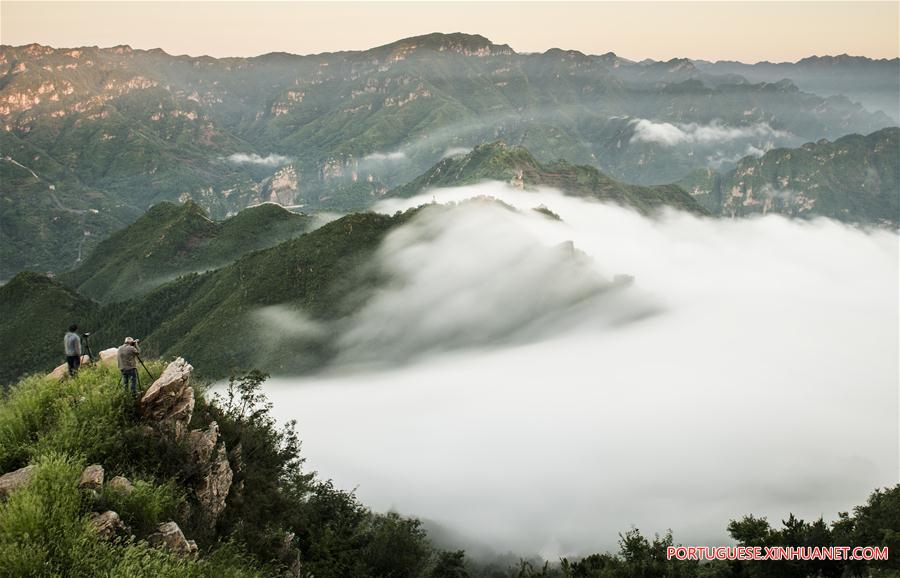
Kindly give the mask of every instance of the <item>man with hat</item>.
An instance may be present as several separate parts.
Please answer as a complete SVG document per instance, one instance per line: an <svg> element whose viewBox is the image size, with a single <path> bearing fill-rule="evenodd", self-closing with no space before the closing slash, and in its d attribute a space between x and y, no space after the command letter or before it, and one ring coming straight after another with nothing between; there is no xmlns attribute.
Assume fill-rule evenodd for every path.
<svg viewBox="0 0 900 578"><path fill-rule="evenodd" d="M118 367L122 373L124 386L128 387L130 381L130 387L132 395L136 395L137 391L137 360L140 352L138 348L139 340L136 340L131 337L126 337L123 344L117 349L117 357Z"/></svg>

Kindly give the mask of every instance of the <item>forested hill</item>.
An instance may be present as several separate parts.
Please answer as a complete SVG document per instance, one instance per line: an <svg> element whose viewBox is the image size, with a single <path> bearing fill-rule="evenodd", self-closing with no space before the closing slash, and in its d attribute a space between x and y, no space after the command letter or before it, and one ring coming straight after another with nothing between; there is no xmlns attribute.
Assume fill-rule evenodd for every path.
<svg viewBox="0 0 900 578"><path fill-rule="evenodd" d="M833 142L822 140L795 148L774 149L759 157L744 157L735 169L721 174L711 170L699 171L680 183L701 203L714 214L738 216L762 213L776 213L800 217L824 216L843 221L897 227L900 220L900 128L892 127L866 135L848 135Z"/></svg>
<svg viewBox="0 0 900 578"><path fill-rule="evenodd" d="M353 311L364 297L378 288L377 270L365 265L386 234L416 212L387 216L372 213L352 214L271 248L246 254L234 263L206 273L191 273L129 300L100 306L47 276L25 271L0 288L0 299L7 314L0 317L0 346L15 363L3 363L0 380L7 383L25 372L40 370L59 356L61 337L69 323L77 322L84 331L91 331L94 350L120 345L125 335L143 338L144 348L150 354L183 354L203 365L205 374L216 377L226 376L233 368L246 368L255 364L273 371L301 371L319 367L331 354L328 344L332 335L327 332L292 338L291 331L285 334L287 341L276 348L258 339L255 311L265 306L283 305L295 314L316 321L335 321ZM193 213L195 208L177 209L162 206L161 213L175 210Z"/></svg>
<svg viewBox="0 0 900 578"><path fill-rule="evenodd" d="M442 160L426 172L407 184L387 192L384 197L410 197L423 193L429 188L468 185L488 180L501 181L526 190L539 186L553 187L569 195L616 203L633 208L646 214L666 206L702 215L708 214L707 210L682 189L676 185L654 186L629 185L610 178L593 167L585 165L574 165L563 160L542 164L524 147L507 145L503 140L491 143L477 146L470 153L454 155Z"/></svg>
<svg viewBox="0 0 900 578"><path fill-rule="evenodd" d="M100 302L125 300L137 297L186 273L207 271L227 265L246 253L276 245L309 229L314 221L312 217L293 213L276 204L268 203L246 209L221 222L212 221L198 204L189 201L181 205L165 202L154 206L137 221L101 242L86 260L75 269L58 277L61 282Z"/></svg>

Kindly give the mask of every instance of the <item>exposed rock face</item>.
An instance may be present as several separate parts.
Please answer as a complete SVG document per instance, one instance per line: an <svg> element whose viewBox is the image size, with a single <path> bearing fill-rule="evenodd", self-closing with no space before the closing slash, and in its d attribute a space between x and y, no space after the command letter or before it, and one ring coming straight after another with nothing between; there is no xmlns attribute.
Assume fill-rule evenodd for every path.
<svg viewBox="0 0 900 578"><path fill-rule="evenodd" d="M86 490L93 490L97 491L101 490L103 485L105 472L102 466L97 464L86 466L83 471L79 480L79 489Z"/></svg>
<svg viewBox="0 0 900 578"><path fill-rule="evenodd" d="M35 466L28 466L0 476L0 499L5 499L11 492L24 486L29 482L33 474Z"/></svg>
<svg viewBox="0 0 900 578"><path fill-rule="evenodd" d="M216 422L212 422L207 430L193 430L188 434L186 442L193 458L197 464L201 465L203 473L194 486L195 495L205 514L208 522L212 525L225 508L225 501L231 486L233 475L228 459L224 442L219 444L218 426Z"/></svg>
<svg viewBox="0 0 900 578"><path fill-rule="evenodd" d="M134 491L134 487L128 479L122 476L117 476L111 479L107 485L108 488L113 491L123 495L130 495Z"/></svg>
<svg viewBox="0 0 900 578"><path fill-rule="evenodd" d="M161 430L171 433L178 440L184 436L191 418L194 406L194 398L193 389L188 384L193 367L180 357L170 363L160 377L149 387L140 400L141 413L146 417L158 423Z"/></svg>
<svg viewBox="0 0 900 578"><path fill-rule="evenodd" d="M116 512L109 510L102 513L92 513L90 519L91 523L101 538L107 540L112 540L120 535L126 535L130 533L130 530L124 523Z"/></svg>
<svg viewBox="0 0 900 578"><path fill-rule="evenodd" d="M179 526L173 520L159 525L156 532L147 537L148 543L154 546L161 546L169 549L177 554L188 555L198 552L196 544L193 540L187 540Z"/></svg>
<svg viewBox="0 0 900 578"><path fill-rule="evenodd" d="M99 359L101 365L112 366L117 366L117 348L109 348L99 352Z"/></svg>

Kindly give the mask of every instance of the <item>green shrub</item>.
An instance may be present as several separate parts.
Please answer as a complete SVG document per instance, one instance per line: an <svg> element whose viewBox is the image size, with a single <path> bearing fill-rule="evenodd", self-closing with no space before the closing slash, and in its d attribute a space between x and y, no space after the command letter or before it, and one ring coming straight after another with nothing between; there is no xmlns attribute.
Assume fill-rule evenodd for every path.
<svg viewBox="0 0 900 578"><path fill-rule="evenodd" d="M7 502L0 506L0 572L8 576L37 576L66 574L79 567L82 561L93 557L97 542L93 537L86 517L82 512L82 497L77 487L82 464L71 458L55 453L38 460L31 480L26 487L12 493Z"/></svg>
<svg viewBox="0 0 900 578"><path fill-rule="evenodd" d="M130 526L133 532L139 536L144 536L150 533L158 524L175 518L178 508L185 500L184 491L171 481L158 485L148 481L136 480L133 484L134 490L129 494L110 488L108 483L104 488L100 498L101 509L108 509L117 512L123 521Z"/></svg>
<svg viewBox="0 0 900 578"><path fill-rule="evenodd" d="M6 472L23 466L36 456L56 452L80 456L89 463L102 463L109 468L131 462L129 455L131 447L123 442L128 428L134 425L136 410L135 401L121 384L121 375L115 367L101 366L82 367L74 379L55 380L48 377L31 376L11 388L0 404L0 472ZM141 369L141 383L147 385L151 382L145 370ZM158 363L149 366L156 376L162 369L162 365Z"/></svg>

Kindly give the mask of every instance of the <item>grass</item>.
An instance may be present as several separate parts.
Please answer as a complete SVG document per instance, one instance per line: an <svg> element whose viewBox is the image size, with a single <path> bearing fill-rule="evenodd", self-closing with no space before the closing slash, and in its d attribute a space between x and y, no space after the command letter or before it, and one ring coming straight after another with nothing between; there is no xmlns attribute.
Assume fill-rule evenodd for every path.
<svg viewBox="0 0 900 578"><path fill-rule="evenodd" d="M60 381L32 375L12 388L0 402L0 472L7 472L30 464L36 467L29 483L0 504L0 577L59 576L119 576L228 577L261 576L240 549L230 544L213 544L201 559L183 558L151 547L142 540L161 522L176 519L185 498L185 490L175 478L163 479L158 475L160 455L152 445L153 437L140 434L135 417L135 401L120 383L119 371L113 367L83 367L75 378ZM133 480L133 492L118 492L106 485L99 495L79 491L77 482L85 465L95 463L104 465L107 479L124 474ZM112 543L101 540L90 525L90 512L115 510L135 535ZM155 374L162 370L162 363L147 364ZM146 386L151 380L142 368L141 382Z"/></svg>

